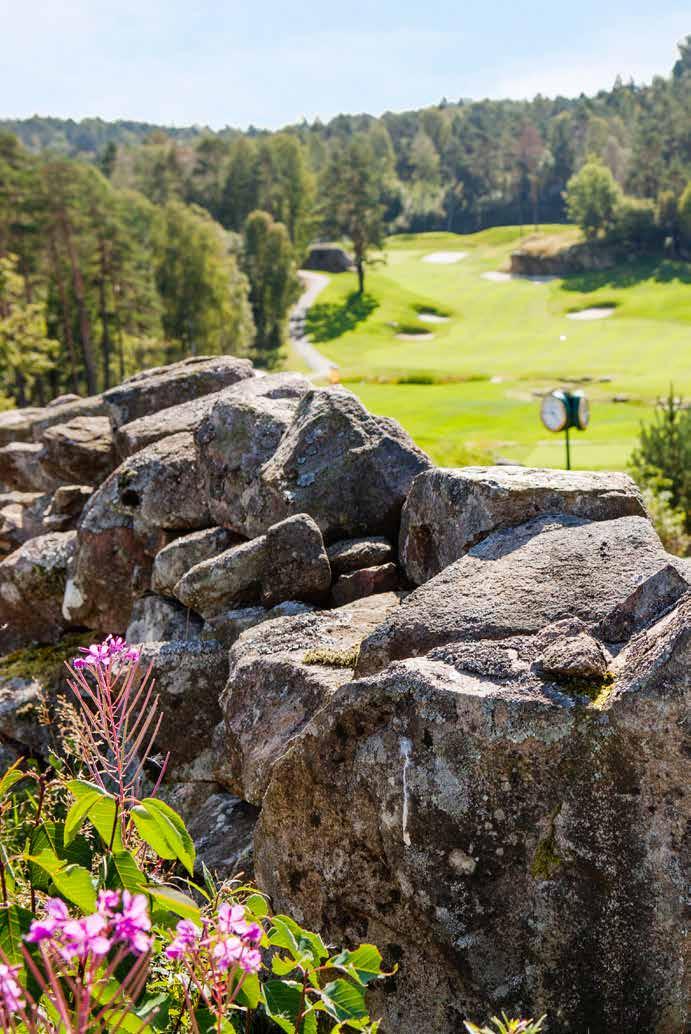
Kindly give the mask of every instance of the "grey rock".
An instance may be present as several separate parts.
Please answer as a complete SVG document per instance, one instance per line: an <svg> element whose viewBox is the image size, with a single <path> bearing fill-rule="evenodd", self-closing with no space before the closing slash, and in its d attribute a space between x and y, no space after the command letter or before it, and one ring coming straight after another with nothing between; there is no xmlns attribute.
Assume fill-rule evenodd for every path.
<svg viewBox="0 0 691 1034"><path fill-rule="evenodd" d="M253 880L253 836L258 814L258 809L234 796L217 784L200 782L185 782L177 785L164 794L164 798L181 814L195 845L197 855L196 862L201 874L201 863L205 864L218 881L242 876L243 883Z"/></svg>
<svg viewBox="0 0 691 1034"><path fill-rule="evenodd" d="M202 639L216 639L228 649L237 641L241 633L265 621L270 621L280 617L287 617L310 612L315 609L312 605L294 601L286 601L268 609L258 606L225 611L211 617L205 622L201 635Z"/></svg>
<svg viewBox="0 0 691 1034"><path fill-rule="evenodd" d="M172 434L183 431L194 432L209 413L223 392L214 392L159 411L130 422L118 428L115 434L116 447L119 455L123 458L133 454L142 448ZM253 383L252 379L238 383Z"/></svg>
<svg viewBox="0 0 691 1034"><path fill-rule="evenodd" d="M175 585L174 594L185 605L197 611L207 618L230 608L262 601L269 607L283 600L319 601L328 594L330 583L330 568L319 529L308 515L297 515L269 529L267 534L235 546L191 568Z"/></svg>
<svg viewBox="0 0 691 1034"><path fill-rule="evenodd" d="M108 415L108 410L102 395L96 395L83 398L66 397L63 401L56 400L38 413L32 424L32 433L34 441L43 442L46 431L56 425L69 423L75 419L99 417L104 417Z"/></svg>
<svg viewBox="0 0 691 1034"><path fill-rule="evenodd" d="M560 638L549 644L542 655L540 662L543 671L558 678L577 679L589 679L602 677L608 668L608 661L599 642L585 631L577 635Z"/></svg>
<svg viewBox="0 0 691 1034"><path fill-rule="evenodd" d="M343 540L334 543L328 547L327 552L334 576L348 573L365 568L383 565L395 559L392 545L387 539L381 536L374 536L366 538Z"/></svg>
<svg viewBox="0 0 691 1034"><path fill-rule="evenodd" d="M271 621L244 632L231 649L229 677L221 701L224 718L224 741L223 758L216 771L217 777L245 800L260 805L273 766L286 750L291 740L332 694L351 678L360 640L399 603L397 596L391 593L366 599L336 610L315 612Z"/></svg>
<svg viewBox="0 0 691 1034"><path fill-rule="evenodd" d="M642 582L673 561L664 550L647 518L627 517L593 523L572 516L538 517L521 526L497 531L407 597L399 610L363 643L357 673L365 674L382 669L392 660L426 653L433 647L460 640L496 639L518 634L532 633L563 617L574 616L592 625L604 618Z"/></svg>
<svg viewBox="0 0 691 1034"><path fill-rule="evenodd" d="M297 514L269 528L266 534L266 549L265 568L262 579L261 601L268 608L287 600L297 599L316 603L326 600L331 584L331 569L320 530L312 518L306 514Z"/></svg>
<svg viewBox="0 0 691 1034"><path fill-rule="evenodd" d="M247 519L248 489L257 476L260 468L274 453L294 414L298 402L311 388L310 382L300 375L280 373L242 382L218 396L208 416L200 425L196 433L196 441L212 519L245 535L252 526Z"/></svg>
<svg viewBox="0 0 691 1034"><path fill-rule="evenodd" d="M332 601L336 606L340 606L360 598L384 592L395 591L399 586L399 579L398 570L395 563L388 563L378 566L366 568L341 575L333 585L332 594Z"/></svg>
<svg viewBox="0 0 691 1034"><path fill-rule="evenodd" d="M151 369L135 375L122 384L107 391L103 396L115 429L140 418L212 393L237 382L255 376L250 361L227 356L192 357L170 365Z"/></svg>
<svg viewBox="0 0 691 1034"><path fill-rule="evenodd" d="M41 444L25 442L13 442L0 448L0 481L10 490L25 492L50 492L56 487L57 481L41 468L38 462L42 449Z"/></svg>
<svg viewBox="0 0 691 1034"><path fill-rule="evenodd" d="M33 442L33 423L43 411L37 407L31 408L27 407L0 412L0 448L13 442Z"/></svg>
<svg viewBox="0 0 691 1034"><path fill-rule="evenodd" d="M691 809L688 795L689 765L683 725L691 686L691 596L617 656L614 689L604 702L580 704L546 685L541 689L503 641L457 643L452 649L469 653L481 645L487 676L429 656L397 662L378 675L342 685L274 762L255 838L256 879L275 905L332 941L370 941L384 946L385 963L399 962L399 974L382 990L373 987L370 1008L396 1034L457 1034L466 1016L481 1021L493 1014L551 1016L561 1034L637 1030L668 1034L685 1029L686 1016L682 844Z"/></svg>
<svg viewBox="0 0 691 1034"><path fill-rule="evenodd" d="M308 513L314 519L328 542L341 538L381 534L397 535L401 508L414 477L430 465L429 459L395 421L369 414L355 396L340 388L312 389L300 400L294 417L272 456L264 464L246 494L246 527L248 534L260 534L273 524L293 514Z"/></svg>
<svg viewBox="0 0 691 1034"><path fill-rule="evenodd" d="M166 780L173 782L184 781L208 781L215 755L212 744L213 732L221 718L219 698L227 679L228 667L228 653L219 643L175 640L170 642L144 643L141 650L140 672L144 673L153 665L152 676L155 680L155 690L160 699L160 709L163 719L156 741L156 748L164 756L171 753L166 772Z"/></svg>
<svg viewBox="0 0 691 1034"><path fill-rule="evenodd" d="M117 464L112 432L108 418L104 416L79 416L68 422L54 425L44 431L42 437L43 446L39 457L41 468L54 482L97 486L113 471Z"/></svg>
<svg viewBox="0 0 691 1034"><path fill-rule="evenodd" d="M126 636L128 643L135 644L151 641L160 642L175 640L191 640L200 638L203 623L200 617L183 606L176 600L153 594L148 594L134 601Z"/></svg>
<svg viewBox="0 0 691 1034"><path fill-rule="evenodd" d="M0 562L0 653L15 649L31 642L53 643L58 641L68 624L63 618L61 610L67 575L67 565L74 553L76 542L76 532L50 533L33 538Z"/></svg>
<svg viewBox="0 0 691 1034"><path fill-rule="evenodd" d="M514 526L544 514L566 514L597 521L629 516L647 516L639 489L628 475L615 472L583 472L537 469L514 466L440 468L424 472L415 479L403 510L399 545L401 566L413 584L421 585L459 558L490 533L505 527Z"/></svg>
<svg viewBox="0 0 691 1034"><path fill-rule="evenodd" d="M85 508L79 524L77 554L67 585L63 611L70 621L106 632L125 633L134 599L149 590L153 558L175 534L209 525L208 512L200 485L192 435L182 433L158 442L124 461L92 496Z"/></svg>
<svg viewBox="0 0 691 1034"><path fill-rule="evenodd" d="M0 494L0 555L12 552L24 543L45 531L44 521L46 513L51 503L51 496L44 493L29 493L8 492Z"/></svg>
<svg viewBox="0 0 691 1034"><path fill-rule="evenodd" d="M193 567L205 560L211 559L232 546L241 543L239 537L225 528L213 527L194 532L176 539L160 551L155 557L152 574L152 587L156 592L172 595L175 584Z"/></svg>
<svg viewBox="0 0 691 1034"><path fill-rule="evenodd" d="M651 623L673 606L688 591L691 584L691 570L679 570L672 564L668 564L637 586L630 595L618 603L613 610L598 623L597 630L603 640L610 643L622 643Z"/></svg>

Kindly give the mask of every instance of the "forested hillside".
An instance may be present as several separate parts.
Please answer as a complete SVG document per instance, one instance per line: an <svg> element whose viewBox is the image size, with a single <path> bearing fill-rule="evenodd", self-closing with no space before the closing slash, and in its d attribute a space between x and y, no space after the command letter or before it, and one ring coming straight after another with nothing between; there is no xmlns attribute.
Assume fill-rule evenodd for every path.
<svg viewBox="0 0 691 1034"><path fill-rule="evenodd" d="M421 110L380 116L340 115L327 123L298 124L275 134L252 129L245 133L229 129L215 133L199 127L168 129L132 122L75 121L44 118L0 122L0 128L14 133L26 147L96 160L104 164L119 184L137 188L155 202L174 196L203 205L228 228L240 231L245 215L260 203L279 217L286 203L281 184L275 182L276 165L281 166L280 178L289 177L294 207L298 194L309 194L309 185L299 166L318 178L334 149L342 148L353 136L365 136L384 188L385 224L392 231L442 229L465 233L492 225L534 221L557 221L564 218L563 190L570 176L591 153L602 157L624 189L637 196L655 198L661 190L682 191L691 167L691 37L687 37L671 73L644 86L617 80L612 89L574 99L537 97L530 101L447 101Z"/></svg>
<svg viewBox="0 0 691 1034"><path fill-rule="evenodd" d="M568 211L587 231L607 227L607 212L588 223L591 196L606 173L609 210L619 206L626 247L691 238L691 36L687 39L670 74L644 86L620 83L594 97L443 103L417 111L375 117L341 115L329 122L290 126L280 132L187 129L167 130L135 122L65 121L50 118L0 123L0 402L42 403L62 392L94 393L140 368L194 354L249 353L270 366L284 340L288 309L298 292L295 270L311 238L349 237L362 282L368 249L377 248L387 233L440 229L463 233L494 225L565 221L566 184L592 155L601 164L588 174L581 215ZM622 189L634 199L621 207Z"/></svg>

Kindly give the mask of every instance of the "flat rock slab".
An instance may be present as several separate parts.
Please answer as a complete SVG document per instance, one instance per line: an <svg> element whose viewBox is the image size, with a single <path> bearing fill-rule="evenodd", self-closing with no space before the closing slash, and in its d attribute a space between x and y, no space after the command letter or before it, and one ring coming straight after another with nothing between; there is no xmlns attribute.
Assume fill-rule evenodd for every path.
<svg viewBox="0 0 691 1034"><path fill-rule="evenodd" d="M13 442L0 448L0 483L5 485L7 489L22 492L51 492L57 485L57 479L53 477L38 464L42 451L41 444L32 442Z"/></svg>
<svg viewBox="0 0 691 1034"><path fill-rule="evenodd" d="M332 570L336 576L365 568L388 563L394 559L394 552L391 542L383 536L336 541L327 548L327 553Z"/></svg>
<svg viewBox="0 0 691 1034"><path fill-rule="evenodd" d="M48 476L61 484L77 484L97 486L114 470L118 463L109 419L104 416L78 416L68 422L54 425L43 432L43 446L39 457L41 466Z"/></svg>
<svg viewBox="0 0 691 1034"><path fill-rule="evenodd" d="M410 581L419 585L433 577L493 531L522 523L542 514L567 514L599 521L631 515L647 516L639 489L627 474L612 472L572 472L501 465L492 467L436 468L422 473L414 481L403 510L399 543L401 565Z"/></svg>
<svg viewBox="0 0 691 1034"><path fill-rule="evenodd" d="M218 555L233 546L240 544L241 539L228 529L220 527L212 527L181 536L163 548L156 556L153 567L151 585L156 592L172 596L175 585L191 568Z"/></svg>
<svg viewBox="0 0 691 1034"><path fill-rule="evenodd" d="M254 372L250 361L229 356L203 357L189 358L173 364L144 371L130 378L122 384L107 391L103 396L113 425L116 429L134 420L220 390L239 381L254 377Z"/></svg>
<svg viewBox="0 0 691 1034"><path fill-rule="evenodd" d="M591 625L605 617L641 583L673 561L664 550L648 519L640 517L623 517L607 521L591 522L572 516L544 516L517 527L498 530L408 596L397 612L362 644L358 672L362 674L380 670L393 660L424 654L437 645L464 640L495 639L517 634L529 634L560 618L574 616ZM680 560L674 565L683 571L684 561Z"/></svg>

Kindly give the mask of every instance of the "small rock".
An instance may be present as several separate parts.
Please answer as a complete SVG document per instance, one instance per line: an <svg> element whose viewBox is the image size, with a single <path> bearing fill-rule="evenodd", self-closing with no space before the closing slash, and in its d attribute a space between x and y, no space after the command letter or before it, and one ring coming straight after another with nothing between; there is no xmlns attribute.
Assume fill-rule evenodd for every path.
<svg viewBox="0 0 691 1034"><path fill-rule="evenodd" d="M332 591L332 598L335 606L340 606L360 598L380 593L397 590L399 583L398 568L393 562L378 566L365 568L341 575L334 584Z"/></svg>
<svg viewBox="0 0 691 1034"><path fill-rule="evenodd" d="M589 633L583 632L578 635L557 639L548 646L540 659L539 664L544 672L559 679L595 679L603 677L607 669L607 660L599 643Z"/></svg>
<svg viewBox="0 0 691 1034"><path fill-rule="evenodd" d="M110 422L106 416L79 416L66 423L53 425L45 430L42 437L43 445L39 459L42 468L48 476L58 482L97 486L116 468L117 461Z"/></svg>
<svg viewBox="0 0 691 1034"><path fill-rule="evenodd" d="M0 652L7 652L32 642L53 643L58 641L68 624L62 617L62 603L67 577L67 567L76 547L76 531L61 533L50 533L36 537L27 542L0 563L0 627Z"/></svg>
<svg viewBox="0 0 691 1034"><path fill-rule="evenodd" d="M327 548L327 553L333 574L337 576L365 568L373 567L388 563L394 559L393 547L387 539L380 536L375 537L343 540L334 543Z"/></svg>
<svg viewBox="0 0 691 1034"><path fill-rule="evenodd" d="M56 479L42 469L38 461L43 448L38 443L20 442L13 442L0 448L0 483L4 484L8 489L23 492L51 492L56 486Z"/></svg>
<svg viewBox="0 0 691 1034"><path fill-rule="evenodd" d="M190 569L205 560L211 559L241 541L239 537L225 528L215 527L191 533L176 539L163 548L155 557L152 573L152 587L156 592L171 595L176 584Z"/></svg>
<svg viewBox="0 0 691 1034"><path fill-rule="evenodd" d="M187 641L201 638L202 619L196 614L183 606L176 600L153 594L149 594L134 601L130 622L125 636L129 643L158 642L177 640Z"/></svg>
<svg viewBox="0 0 691 1034"><path fill-rule="evenodd" d="M293 601L286 601L269 609L259 606L233 610L223 612L210 618L205 622L201 638L206 639L215 639L221 642L228 649L234 644L242 633L255 625L282 617L293 616L313 611L314 607L309 604Z"/></svg>

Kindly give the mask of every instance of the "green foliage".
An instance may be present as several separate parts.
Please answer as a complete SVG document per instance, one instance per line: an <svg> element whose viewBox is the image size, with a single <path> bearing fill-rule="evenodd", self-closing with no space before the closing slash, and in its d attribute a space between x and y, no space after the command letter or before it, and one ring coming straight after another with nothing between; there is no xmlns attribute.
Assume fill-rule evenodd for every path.
<svg viewBox="0 0 691 1034"><path fill-rule="evenodd" d="M282 223L275 222L269 213L264 211L253 211L248 217L244 226L242 261L250 286L249 295L256 332L255 347L259 353L278 350L284 342L289 309L299 295L300 288L295 266L294 251L287 229Z"/></svg>
<svg viewBox="0 0 691 1034"><path fill-rule="evenodd" d="M349 331L355 330L360 323L367 319L378 306L377 299L366 293L351 292L342 303L317 303L311 306L307 314L305 326L306 333L312 341L318 343L334 339Z"/></svg>
<svg viewBox="0 0 691 1034"><path fill-rule="evenodd" d="M639 253L654 250L662 243L663 231L658 222L655 205L652 200L625 197L621 199L608 232L608 240Z"/></svg>
<svg viewBox="0 0 691 1034"><path fill-rule="evenodd" d="M639 442L631 457L631 473L640 485L659 495L664 494L668 507L683 514L687 533L691 531L691 410L675 393L671 386L667 398L658 402L651 423L641 426Z"/></svg>
<svg viewBox="0 0 691 1034"><path fill-rule="evenodd" d="M57 341L49 337L47 331L45 302L30 301L31 294L28 279L19 273L19 257L11 254L0 258L0 389L7 395L13 395L20 403L32 396L34 388L43 376L54 368L59 346Z"/></svg>
<svg viewBox="0 0 691 1034"><path fill-rule="evenodd" d="M683 557L691 556L691 536L686 529L686 514L680 509L673 507L671 500L671 493L662 489L656 490L650 487L645 487L642 493L647 512L664 547L671 554Z"/></svg>
<svg viewBox="0 0 691 1034"><path fill-rule="evenodd" d="M616 213L621 201L621 191L611 172L599 159L591 156L584 166L569 179L566 188L566 206L569 219L579 225L587 238L595 238L599 233L608 231L614 226Z"/></svg>
<svg viewBox="0 0 691 1034"><path fill-rule="evenodd" d="M678 221L679 231L684 248L691 254L691 181L689 181L680 197L678 204Z"/></svg>

